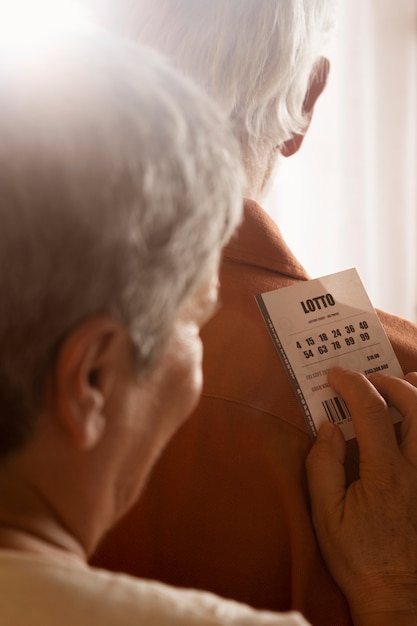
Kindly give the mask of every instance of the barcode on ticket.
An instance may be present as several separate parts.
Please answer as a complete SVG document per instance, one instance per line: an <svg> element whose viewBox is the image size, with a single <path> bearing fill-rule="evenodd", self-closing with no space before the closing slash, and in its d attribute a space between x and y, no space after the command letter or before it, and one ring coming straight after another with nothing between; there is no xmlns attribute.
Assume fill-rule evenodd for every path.
<svg viewBox="0 0 417 626"><path fill-rule="evenodd" d="M335 424L340 424L351 418L351 414L347 405L342 398L336 397L321 402L326 413L327 417L329 421Z"/></svg>

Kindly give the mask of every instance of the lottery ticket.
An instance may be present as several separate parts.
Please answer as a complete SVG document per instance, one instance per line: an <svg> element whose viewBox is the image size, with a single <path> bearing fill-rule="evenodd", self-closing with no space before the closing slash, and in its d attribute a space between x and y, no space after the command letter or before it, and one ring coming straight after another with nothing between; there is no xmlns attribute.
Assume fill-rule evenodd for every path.
<svg viewBox="0 0 417 626"><path fill-rule="evenodd" d="M341 272L258 295L256 299L272 339L288 375L311 432L314 437L320 424L327 420L340 426L347 441L355 436L350 411L343 399L334 392L327 381L327 373L331 367L338 366L367 374L382 372L399 377L403 377L402 369L356 270L350 269ZM391 408L394 422L401 420L400 414Z"/></svg>

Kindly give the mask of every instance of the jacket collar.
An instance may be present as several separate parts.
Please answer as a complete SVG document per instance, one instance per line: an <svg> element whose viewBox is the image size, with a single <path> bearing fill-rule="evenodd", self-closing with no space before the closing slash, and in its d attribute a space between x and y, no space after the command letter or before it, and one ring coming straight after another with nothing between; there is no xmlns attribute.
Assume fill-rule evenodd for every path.
<svg viewBox="0 0 417 626"><path fill-rule="evenodd" d="M293 254L285 242L277 225L263 209L254 200L244 199L243 212L243 220L240 226L224 250L224 258L230 260L273 271L287 276L291 278L305 280L310 278L306 271Z"/></svg>

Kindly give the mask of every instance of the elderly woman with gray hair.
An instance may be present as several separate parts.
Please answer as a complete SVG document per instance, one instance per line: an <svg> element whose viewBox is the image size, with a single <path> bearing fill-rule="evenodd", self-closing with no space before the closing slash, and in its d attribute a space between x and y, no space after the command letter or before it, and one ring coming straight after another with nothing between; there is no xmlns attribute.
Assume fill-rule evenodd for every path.
<svg viewBox="0 0 417 626"><path fill-rule="evenodd" d="M191 419L182 427L161 458L141 501L110 536L96 556L96 563L184 586L196 586L261 607L275 610L298 609L320 626L347 626L352 622L347 603L323 562L312 524L305 475L305 460L312 443L302 412L257 308L254 296L310 278L284 241L279 230L258 203L268 186L275 165L298 150L310 121L316 101L326 83L329 65L322 55L335 23L337 2L329 0L94 0L108 26L128 37L161 50L183 72L200 84L229 116L241 150L247 176L242 227L224 251L220 271L220 309L202 332L204 347L204 384L202 398ZM417 369L417 326L388 314L378 313L405 373ZM347 468L349 476L356 474L357 451L348 447Z"/></svg>

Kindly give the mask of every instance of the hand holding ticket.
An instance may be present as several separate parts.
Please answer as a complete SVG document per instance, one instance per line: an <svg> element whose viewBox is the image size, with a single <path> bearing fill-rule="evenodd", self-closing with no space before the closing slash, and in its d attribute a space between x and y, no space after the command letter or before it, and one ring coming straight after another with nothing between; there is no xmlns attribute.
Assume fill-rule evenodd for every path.
<svg viewBox="0 0 417 626"><path fill-rule="evenodd" d="M311 431L315 435L320 424L327 421L339 425L346 440L355 437L350 411L344 400L332 389L327 380L328 371L333 365L363 373L367 376L378 371L402 378L403 372L389 341L355 269L345 271L259 295L256 299L283 364L286 369ZM392 409L393 421L401 420L399 413Z"/></svg>
<svg viewBox="0 0 417 626"><path fill-rule="evenodd" d="M359 373L335 368L330 371L329 380L333 388L339 392L350 406L360 453L360 477L347 488L344 464L346 444L339 429L329 423L323 424L308 457L307 471L312 507L312 516L321 551L332 574L347 598L355 626L397 626L417 624L417 373L407 374L403 380L380 374L372 375L369 380ZM396 407L403 416L401 443L397 443L387 402Z"/></svg>

